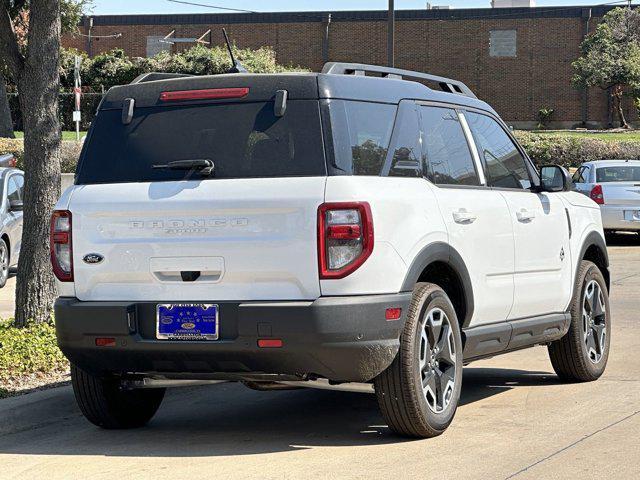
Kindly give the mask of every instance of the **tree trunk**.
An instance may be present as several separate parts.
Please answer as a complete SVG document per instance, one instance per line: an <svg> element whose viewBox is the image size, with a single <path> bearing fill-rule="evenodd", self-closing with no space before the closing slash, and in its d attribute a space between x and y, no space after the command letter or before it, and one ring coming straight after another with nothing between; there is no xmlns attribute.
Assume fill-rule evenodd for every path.
<svg viewBox="0 0 640 480"><path fill-rule="evenodd" d="M621 128L629 129L630 127L625 118L623 108L623 90L621 86L614 87L612 95L614 99L615 106L620 123Z"/></svg>
<svg viewBox="0 0 640 480"><path fill-rule="evenodd" d="M14 134L11 114L9 104L4 77L0 73L0 138L15 138Z"/></svg>
<svg viewBox="0 0 640 480"><path fill-rule="evenodd" d="M60 168L61 134L58 113L60 29L60 0L30 0L29 55L25 60L23 70L17 81L25 133L24 143L25 157L24 221L21 252L18 267L15 320L16 326L23 326L29 319L39 323L50 319L53 300L57 294L49 260L49 221L53 207L60 194Z"/></svg>

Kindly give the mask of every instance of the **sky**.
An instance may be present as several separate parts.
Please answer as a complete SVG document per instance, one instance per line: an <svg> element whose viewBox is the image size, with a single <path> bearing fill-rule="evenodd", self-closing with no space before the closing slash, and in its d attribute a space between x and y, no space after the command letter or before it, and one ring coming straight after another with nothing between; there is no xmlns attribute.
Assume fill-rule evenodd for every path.
<svg viewBox="0 0 640 480"><path fill-rule="evenodd" d="M193 2L224 7L256 11L323 11L352 10L382 10L387 8L389 0L305 0L301 1L285 0L188 0ZM133 14L190 13L226 13L222 10L174 3L164 0L94 0L93 14L97 15L106 14ZM490 8L490 0L428 0L434 5L449 5L453 8ZM613 0L537 0L537 6L565 5L590 5L607 3ZM425 8L427 0L395 0L396 9L420 9Z"/></svg>

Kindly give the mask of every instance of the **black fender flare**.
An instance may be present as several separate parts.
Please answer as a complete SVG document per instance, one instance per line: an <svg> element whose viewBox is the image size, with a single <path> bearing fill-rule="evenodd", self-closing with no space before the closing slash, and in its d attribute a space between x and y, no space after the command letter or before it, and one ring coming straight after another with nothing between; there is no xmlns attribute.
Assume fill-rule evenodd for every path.
<svg viewBox="0 0 640 480"><path fill-rule="evenodd" d="M435 262L441 262L450 266L457 275L463 287L464 298L466 309L465 317L462 321L462 329L468 326L473 314L474 308L474 299L471 279L467 268L461 255L451 246L443 242L435 242L427 245L416 255L409 267L401 288L401 292L408 292L412 291L420 276L426 267Z"/></svg>
<svg viewBox="0 0 640 480"><path fill-rule="evenodd" d="M610 274L608 269L609 265L609 261L608 252L605 239L603 237L598 231L593 231L588 234L583 242L580 252L575 265L573 279L574 277L574 286L576 280L580 263L585 257L587 251L590 247L595 246L599 249L604 261L605 270L602 273L605 279L607 285L607 289L610 290Z"/></svg>

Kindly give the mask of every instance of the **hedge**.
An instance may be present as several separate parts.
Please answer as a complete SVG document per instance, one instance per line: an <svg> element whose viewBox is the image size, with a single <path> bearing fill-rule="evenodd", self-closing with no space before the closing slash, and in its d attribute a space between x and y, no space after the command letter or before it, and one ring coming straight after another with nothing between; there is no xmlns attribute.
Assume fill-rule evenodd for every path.
<svg viewBox="0 0 640 480"><path fill-rule="evenodd" d="M80 153L82 147L82 143L74 141L62 141L61 164L61 169L62 173L74 173ZM8 153L13 154L17 160L17 167L24 170L24 148L22 139L14 139L0 138L0 155Z"/></svg>
<svg viewBox="0 0 640 480"><path fill-rule="evenodd" d="M640 159L640 141L607 141L600 139L581 136L574 136L546 134L539 134L523 131L515 131L515 136L534 162L539 165L551 163L559 164L566 167L577 167L583 163L589 161L607 159Z"/></svg>

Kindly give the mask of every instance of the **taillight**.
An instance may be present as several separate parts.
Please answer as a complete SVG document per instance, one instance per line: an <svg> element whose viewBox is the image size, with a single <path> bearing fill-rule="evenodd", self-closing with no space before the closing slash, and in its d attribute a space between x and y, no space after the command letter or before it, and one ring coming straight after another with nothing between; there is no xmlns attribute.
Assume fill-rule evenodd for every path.
<svg viewBox="0 0 640 480"><path fill-rule="evenodd" d="M72 234L72 217L71 212L64 210L55 210L52 215L51 219L50 234L50 256L54 274L59 281L66 282L73 281L73 267Z"/></svg>
<svg viewBox="0 0 640 480"><path fill-rule="evenodd" d="M347 203L326 203L321 205L318 210L318 254L320 279L335 279L342 278L350 274L362 265L372 252L374 243L373 224L371 210L369 204L365 202L351 202Z"/></svg>
<svg viewBox="0 0 640 480"><path fill-rule="evenodd" d="M605 204L602 187L600 184L595 184L590 193L590 198L594 201L599 204Z"/></svg>
<svg viewBox="0 0 640 480"><path fill-rule="evenodd" d="M16 157L12 156L8 163L8 166L11 167L16 167L17 163Z"/></svg>

